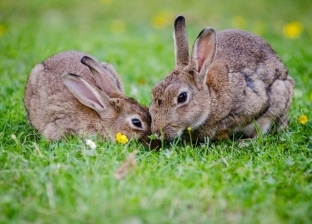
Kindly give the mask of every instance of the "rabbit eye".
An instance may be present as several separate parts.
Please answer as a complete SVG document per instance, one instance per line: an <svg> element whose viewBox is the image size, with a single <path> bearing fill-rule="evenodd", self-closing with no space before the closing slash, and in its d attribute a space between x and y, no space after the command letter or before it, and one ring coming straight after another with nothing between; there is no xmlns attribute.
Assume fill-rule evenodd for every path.
<svg viewBox="0 0 312 224"><path fill-rule="evenodd" d="M135 118L131 120L132 122L132 123L135 127L142 128L142 124L140 120L136 118Z"/></svg>
<svg viewBox="0 0 312 224"><path fill-rule="evenodd" d="M186 102L188 95L187 97L187 92L184 92L180 93L177 99L177 100L179 104L182 103Z"/></svg>

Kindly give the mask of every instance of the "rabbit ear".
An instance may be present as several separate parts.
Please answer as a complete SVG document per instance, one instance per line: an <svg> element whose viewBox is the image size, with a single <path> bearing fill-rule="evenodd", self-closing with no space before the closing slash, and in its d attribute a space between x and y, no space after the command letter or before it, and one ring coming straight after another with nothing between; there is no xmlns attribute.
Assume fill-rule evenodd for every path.
<svg viewBox="0 0 312 224"><path fill-rule="evenodd" d="M99 91L80 76L74 74L66 73L62 76L64 83L72 94L83 104L88 107L95 110L101 117L102 118L109 118L113 116L114 112L110 104L110 98L104 94L100 93Z"/></svg>
<svg viewBox="0 0 312 224"><path fill-rule="evenodd" d="M202 80L203 80L205 79L208 68L213 61L215 56L216 50L216 46L217 42L216 37L216 33L214 29L212 28L207 27L201 31L196 40L193 47L191 66L194 69L199 72L202 77L198 77Z"/></svg>
<svg viewBox="0 0 312 224"><path fill-rule="evenodd" d="M189 64L189 58L188 39L185 24L185 18L181 15L180 15L175 19L174 24L174 34L175 54L175 65L176 69L181 69Z"/></svg>
<svg viewBox="0 0 312 224"><path fill-rule="evenodd" d="M94 78L96 82L102 90L104 92L109 96L112 96L118 94L122 94L119 87L115 84L120 82L118 81L111 76L113 75L110 70L106 71L100 63L91 57L85 56L81 58L81 62L85 65L88 66L94 76Z"/></svg>
<svg viewBox="0 0 312 224"><path fill-rule="evenodd" d="M110 76L115 82L114 82L117 87L120 91L121 92L123 93L124 92L123 85L120 78L113 65L110 64L106 62L101 62L101 66L102 64L103 69L107 71L105 74L109 74Z"/></svg>

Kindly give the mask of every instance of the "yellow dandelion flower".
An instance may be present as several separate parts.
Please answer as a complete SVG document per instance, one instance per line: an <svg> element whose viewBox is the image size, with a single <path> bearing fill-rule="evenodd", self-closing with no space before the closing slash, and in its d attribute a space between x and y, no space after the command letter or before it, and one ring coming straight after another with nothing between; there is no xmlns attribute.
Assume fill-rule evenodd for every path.
<svg viewBox="0 0 312 224"><path fill-rule="evenodd" d="M152 26L156 29L161 29L166 27L167 26L171 25L173 18L173 14L169 11L163 11L161 12L152 18Z"/></svg>
<svg viewBox="0 0 312 224"><path fill-rule="evenodd" d="M188 127L187 130L189 132L193 131L192 130L192 127Z"/></svg>
<svg viewBox="0 0 312 224"><path fill-rule="evenodd" d="M122 134L123 133L117 132L115 137L116 141L120 143L121 144L126 144L129 140L127 136Z"/></svg>
<svg viewBox="0 0 312 224"><path fill-rule="evenodd" d="M308 119L306 115L301 115L299 118L299 123L303 125L305 125L308 121Z"/></svg>
<svg viewBox="0 0 312 224"><path fill-rule="evenodd" d="M247 23L245 18L241 16L236 16L232 19L232 23L234 27L240 29L244 29L246 27Z"/></svg>
<svg viewBox="0 0 312 224"><path fill-rule="evenodd" d="M303 28L301 23L297 21L296 21L289 23L284 26L283 31L284 35L288 38L293 39L298 38L302 32Z"/></svg>
<svg viewBox="0 0 312 224"><path fill-rule="evenodd" d="M125 28L125 25L123 21L121 20L113 20L110 25L110 29L112 33L116 34L120 34L124 32Z"/></svg>

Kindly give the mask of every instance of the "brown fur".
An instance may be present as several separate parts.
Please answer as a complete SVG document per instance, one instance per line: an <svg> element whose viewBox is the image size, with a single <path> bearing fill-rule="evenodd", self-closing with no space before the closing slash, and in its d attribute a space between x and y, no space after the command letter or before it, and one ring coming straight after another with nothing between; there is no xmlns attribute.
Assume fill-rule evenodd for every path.
<svg viewBox="0 0 312 224"><path fill-rule="evenodd" d="M287 112L292 100L294 83L287 70L278 56L267 42L257 35L245 31L233 30L225 30L216 34L212 28L205 28L199 35L193 46L192 56L190 61L187 54L179 53L179 55L187 55L187 58L181 59L176 57L176 67L164 80L154 86L152 91L153 99L150 109L152 120L152 133L159 135L163 134L164 140L170 140L182 134L188 127L192 127L194 138L201 141L207 138L218 140L226 138L235 131L241 131L248 137L256 137L259 131L264 134L270 131L273 124L280 130L287 127ZM184 18L180 16L175 20L175 36L185 36L184 40L175 40L175 47L184 49L188 42L186 33L180 34L186 30L180 27L184 24ZM178 103L178 95L183 92L187 92L188 97L186 102ZM179 60L190 62L184 68L179 67Z"/></svg>
<svg viewBox="0 0 312 224"><path fill-rule="evenodd" d="M130 138L146 139L150 132L150 125L151 119L147 108L141 106L133 99L129 98L124 95L120 78L112 65L105 63L99 64L95 59L91 59L85 63L93 64L92 66L81 63L82 58L89 55L75 51L69 51L57 54L36 65L31 72L26 87L24 101L31 124L46 138L52 140L57 140L68 134L78 134L82 136L93 135L98 135L111 140L115 140L115 135L118 131L126 135ZM72 83L81 83L82 86L89 85L94 94L98 97L102 108L96 109L86 105L70 89ZM134 126L131 121L132 117L140 120L142 124L141 128ZM78 92L77 95L81 97L84 95ZM89 88L82 88L81 91L85 91ZM70 83L69 87L64 84ZM71 73L76 75L65 74Z"/></svg>

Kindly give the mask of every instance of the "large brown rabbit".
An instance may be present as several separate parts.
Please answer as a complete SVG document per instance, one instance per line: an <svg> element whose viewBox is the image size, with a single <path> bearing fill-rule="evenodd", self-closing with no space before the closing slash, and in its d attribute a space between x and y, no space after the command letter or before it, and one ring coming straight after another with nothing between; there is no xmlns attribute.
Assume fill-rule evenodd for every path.
<svg viewBox="0 0 312 224"><path fill-rule="evenodd" d="M288 126L287 112L292 100L294 83L283 63L275 52L267 42L257 35L245 31L235 30L225 30L217 33L211 28L206 28L200 32L194 44L191 58L189 59L188 43L185 25L185 20L183 16L178 16L174 23L175 57L176 61L174 70L163 80L154 87L152 91L153 97L150 112L152 119L151 129L154 134L165 140L170 140L186 133L188 126L194 131L190 134L197 140L202 141L207 138L217 140L228 138L234 131L240 131L247 137L254 138L260 133L264 134L274 129L281 130Z"/></svg>
<svg viewBox="0 0 312 224"><path fill-rule="evenodd" d="M116 133L120 132L130 138L135 138L148 140L147 137L150 133L150 125L151 119L147 108L139 105L134 99L126 97L123 92L123 88L119 77L112 65L105 63L100 63L93 58L83 53L75 51L68 51L59 53L36 65L31 72L26 87L24 101L27 111L29 120L34 127L46 138L52 140L57 140L68 134L78 134L82 136L91 135L99 135L114 141Z"/></svg>

